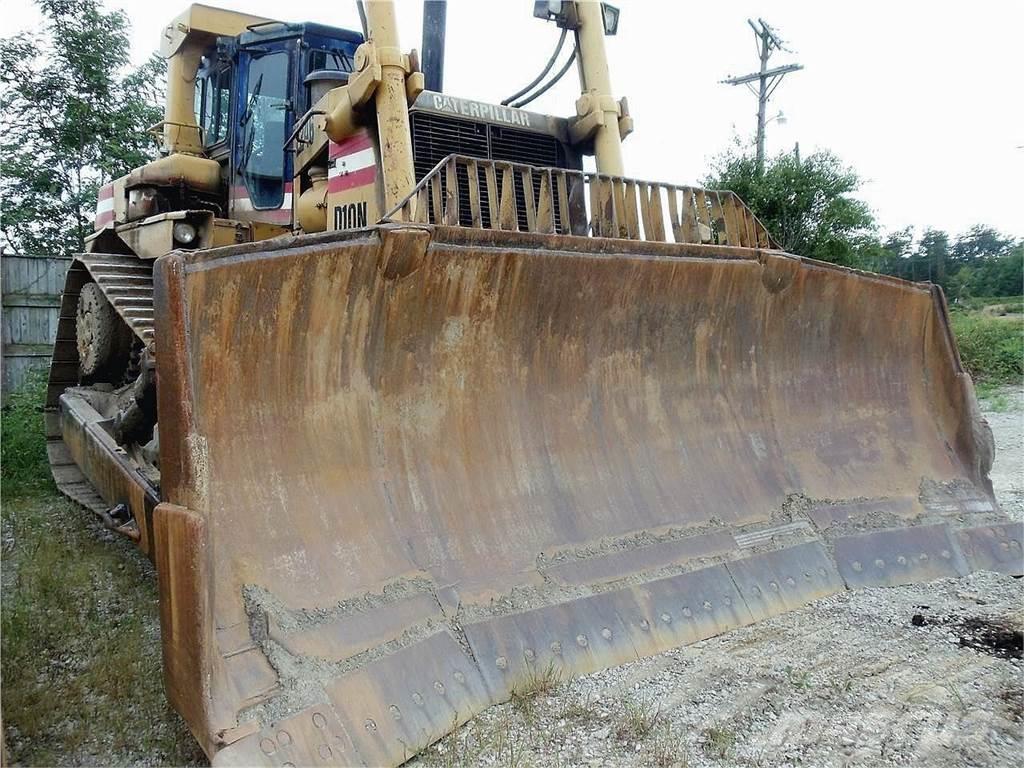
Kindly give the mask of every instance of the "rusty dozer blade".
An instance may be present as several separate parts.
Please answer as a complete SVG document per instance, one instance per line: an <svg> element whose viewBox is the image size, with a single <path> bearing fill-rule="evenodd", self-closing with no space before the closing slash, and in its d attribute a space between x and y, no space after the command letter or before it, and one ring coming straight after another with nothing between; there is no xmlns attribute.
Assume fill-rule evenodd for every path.
<svg viewBox="0 0 1024 768"><path fill-rule="evenodd" d="M163 499L154 516L168 693L216 764L397 764L536 675L585 673L743 626L851 586L915 582L983 568L1021 572L1021 531L997 511L987 477L993 444L955 350L939 290L765 251L721 246L662 244L389 224L372 229L163 257L156 268Z"/></svg>

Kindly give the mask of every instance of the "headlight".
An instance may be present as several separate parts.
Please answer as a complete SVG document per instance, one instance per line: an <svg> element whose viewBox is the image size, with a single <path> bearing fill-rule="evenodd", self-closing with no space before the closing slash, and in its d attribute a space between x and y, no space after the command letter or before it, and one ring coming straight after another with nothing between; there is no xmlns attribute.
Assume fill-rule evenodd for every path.
<svg viewBox="0 0 1024 768"><path fill-rule="evenodd" d="M173 225L172 231L174 242L184 245L189 245L195 240L197 233L195 226L187 222L178 222Z"/></svg>

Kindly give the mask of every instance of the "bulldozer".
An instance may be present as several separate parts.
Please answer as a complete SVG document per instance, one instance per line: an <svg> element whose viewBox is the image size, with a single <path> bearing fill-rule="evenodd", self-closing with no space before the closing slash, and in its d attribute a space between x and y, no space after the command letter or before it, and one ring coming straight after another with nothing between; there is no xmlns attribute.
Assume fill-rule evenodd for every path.
<svg viewBox="0 0 1024 768"><path fill-rule="evenodd" d="M427 3L423 56L401 48L393 3L361 3L362 31L282 22L194 4L164 29L160 46L169 70L159 158L100 189L94 232L67 274L44 414L53 476L61 491L138 545L157 567L166 694L215 765L397 765L548 670L564 677L587 673L748 625L842 590L961 576L979 568L1020 575L1022 530L999 510L989 478L994 443L958 354L942 290L786 254L742 199L728 191L629 178L623 169L622 142L634 129L627 101L613 93L605 45L619 14L605 3L538 2L534 14L572 41L581 94L568 118L443 93L443 4Z"/></svg>

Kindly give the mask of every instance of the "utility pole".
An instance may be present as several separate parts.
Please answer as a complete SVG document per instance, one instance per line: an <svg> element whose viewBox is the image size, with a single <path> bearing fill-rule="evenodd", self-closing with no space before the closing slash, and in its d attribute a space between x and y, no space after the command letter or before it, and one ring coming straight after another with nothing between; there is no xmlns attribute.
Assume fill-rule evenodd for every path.
<svg viewBox="0 0 1024 768"><path fill-rule="evenodd" d="M784 42L778 35L764 20L759 18L757 24L748 18L748 23L755 34L760 62L759 72L736 77L731 77L719 82L731 85L746 85L758 98L756 146L756 160L758 172L762 172L764 165L765 133L767 103L784 76L789 73L803 69L801 64L791 64L769 69L768 62L774 50L790 51L784 47ZM755 91L750 83L759 82L759 89Z"/></svg>

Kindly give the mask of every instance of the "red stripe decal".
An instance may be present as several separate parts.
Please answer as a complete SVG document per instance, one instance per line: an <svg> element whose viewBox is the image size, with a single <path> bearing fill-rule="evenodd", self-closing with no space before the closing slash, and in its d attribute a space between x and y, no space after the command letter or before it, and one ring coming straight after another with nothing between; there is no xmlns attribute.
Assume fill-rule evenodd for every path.
<svg viewBox="0 0 1024 768"><path fill-rule="evenodd" d="M111 210L99 214L95 217L94 224L94 230L99 230L114 220L114 212Z"/></svg>
<svg viewBox="0 0 1024 768"><path fill-rule="evenodd" d="M98 195L98 199L101 200L112 198L114 194L114 189L112 184L100 188Z"/></svg>
<svg viewBox="0 0 1024 768"><path fill-rule="evenodd" d="M372 143L371 139L368 133L364 131L346 139L339 144L332 142L330 143L329 156L331 160L343 155L352 154L370 147Z"/></svg>
<svg viewBox="0 0 1024 768"><path fill-rule="evenodd" d="M376 166L370 166L351 173L331 178L328 182L328 193L335 193L356 187L360 187L374 182L376 178L377 172Z"/></svg>
<svg viewBox="0 0 1024 768"><path fill-rule="evenodd" d="M257 221L265 221L282 224L291 224L291 209L281 209L277 209L249 212L255 217Z"/></svg>

